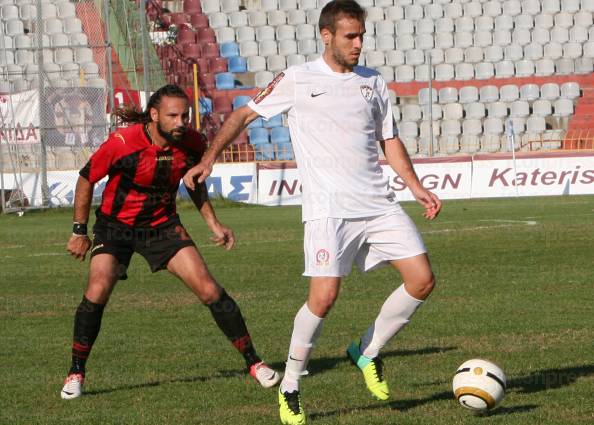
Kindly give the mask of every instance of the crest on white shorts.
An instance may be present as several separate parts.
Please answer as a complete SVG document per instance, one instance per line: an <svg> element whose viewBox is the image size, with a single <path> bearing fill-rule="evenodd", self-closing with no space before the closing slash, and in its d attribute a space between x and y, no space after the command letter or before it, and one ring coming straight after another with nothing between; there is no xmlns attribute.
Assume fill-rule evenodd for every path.
<svg viewBox="0 0 594 425"><path fill-rule="evenodd" d="M319 266L327 266L329 263L330 255L328 251L324 249L321 249L317 251L316 256L316 265Z"/></svg>
<svg viewBox="0 0 594 425"><path fill-rule="evenodd" d="M361 93L364 99L369 102L372 98L373 96L373 90L370 86L366 85L361 85L360 87Z"/></svg>

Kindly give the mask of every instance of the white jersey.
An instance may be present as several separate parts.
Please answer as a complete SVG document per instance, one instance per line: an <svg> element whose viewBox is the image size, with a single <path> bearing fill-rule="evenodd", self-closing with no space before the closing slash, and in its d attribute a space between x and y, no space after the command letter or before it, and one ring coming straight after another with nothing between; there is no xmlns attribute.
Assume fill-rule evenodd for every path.
<svg viewBox="0 0 594 425"><path fill-rule="evenodd" d="M394 138L392 110L386 83L377 71L357 66L351 73L339 73L332 71L322 57L314 61L292 67L281 73L263 90L248 103L249 107L266 120L287 110L289 128L302 185L302 209L303 221L325 218L359 218L375 216L392 210L397 203L395 193L388 188L388 181L379 164L377 141Z"/></svg>

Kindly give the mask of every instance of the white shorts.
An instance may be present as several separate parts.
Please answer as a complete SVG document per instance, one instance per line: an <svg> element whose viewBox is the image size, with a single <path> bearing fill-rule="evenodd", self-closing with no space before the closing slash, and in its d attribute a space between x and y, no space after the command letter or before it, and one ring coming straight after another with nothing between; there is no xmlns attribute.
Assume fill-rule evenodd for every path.
<svg viewBox="0 0 594 425"><path fill-rule="evenodd" d="M349 274L354 262L360 271L367 271L386 264L388 261L412 257L427 252L421 236L412 220L401 207L397 206L395 211L386 213L379 216L354 219L329 218L309 221L305 222L304 239L305 265L304 276L342 277Z"/></svg>

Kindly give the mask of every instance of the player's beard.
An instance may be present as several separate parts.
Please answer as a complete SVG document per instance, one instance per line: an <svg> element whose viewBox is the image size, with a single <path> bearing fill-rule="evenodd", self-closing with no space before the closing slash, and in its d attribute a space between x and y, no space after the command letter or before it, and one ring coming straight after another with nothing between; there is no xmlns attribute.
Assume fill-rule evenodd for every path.
<svg viewBox="0 0 594 425"><path fill-rule="evenodd" d="M160 136L162 137L170 143L176 143L181 141L187 129L186 127L179 127L175 128L168 132L163 129L159 122L157 122L157 130ZM175 131L178 134L174 134Z"/></svg>
<svg viewBox="0 0 594 425"><path fill-rule="evenodd" d="M358 56L356 60L352 59L351 59L347 56L342 54L338 49L332 49L331 51L333 59L334 59L335 63L350 70L352 70L354 66L358 64L359 57Z"/></svg>

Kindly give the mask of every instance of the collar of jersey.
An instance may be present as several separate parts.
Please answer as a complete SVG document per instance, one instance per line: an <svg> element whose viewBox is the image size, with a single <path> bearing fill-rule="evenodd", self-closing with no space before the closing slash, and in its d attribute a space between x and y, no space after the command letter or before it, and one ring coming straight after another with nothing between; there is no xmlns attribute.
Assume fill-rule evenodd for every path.
<svg viewBox="0 0 594 425"><path fill-rule="evenodd" d="M333 71L330 67L325 61L322 55L318 60L322 71L335 77L342 79L348 79L352 78L357 75L353 71L345 73L341 73Z"/></svg>

